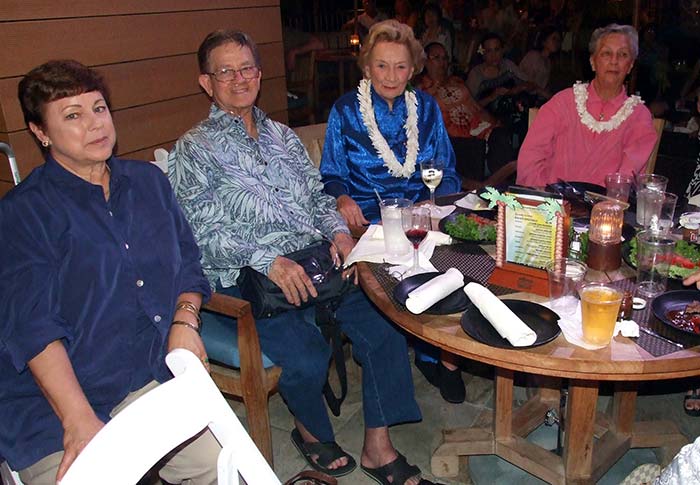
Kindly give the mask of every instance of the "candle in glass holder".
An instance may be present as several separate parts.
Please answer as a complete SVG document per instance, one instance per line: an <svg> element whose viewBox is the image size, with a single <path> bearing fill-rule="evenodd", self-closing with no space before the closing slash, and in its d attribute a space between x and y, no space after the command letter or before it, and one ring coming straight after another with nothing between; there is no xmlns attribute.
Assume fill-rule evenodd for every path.
<svg viewBox="0 0 700 485"><path fill-rule="evenodd" d="M605 271L618 269L621 264L621 244L624 210L616 201L603 201L594 205L591 214L589 230L589 245L587 265L591 268L597 270Z"/></svg>
<svg viewBox="0 0 700 485"><path fill-rule="evenodd" d="M351 34L349 40L350 44L353 51L358 51L360 47L360 38L358 34Z"/></svg>

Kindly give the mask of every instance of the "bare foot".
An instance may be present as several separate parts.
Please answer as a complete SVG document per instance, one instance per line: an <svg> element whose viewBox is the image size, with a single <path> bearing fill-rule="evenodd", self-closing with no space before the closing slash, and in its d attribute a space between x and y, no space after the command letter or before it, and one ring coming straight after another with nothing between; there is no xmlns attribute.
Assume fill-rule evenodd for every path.
<svg viewBox="0 0 700 485"><path fill-rule="evenodd" d="M305 443L315 443L319 441L311 434L308 431L301 422L295 419L295 425ZM329 469L336 469L347 465L348 461L348 457L342 457L337 459L330 463L327 467ZM312 460L316 463L318 459L318 455L312 455Z"/></svg>

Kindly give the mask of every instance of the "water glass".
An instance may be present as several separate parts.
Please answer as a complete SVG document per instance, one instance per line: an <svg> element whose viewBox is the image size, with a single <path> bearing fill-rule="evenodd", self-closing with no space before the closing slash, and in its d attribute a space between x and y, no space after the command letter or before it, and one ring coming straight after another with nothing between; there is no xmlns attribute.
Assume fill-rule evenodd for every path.
<svg viewBox="0 0 700 485"><path fill-rule="evenodd" d="M673 227L673 223L678 196L669 192L665 192L663 201L658 219L657 227L659 231L668 233Z"/></svg>
<svg viewBox="0 0 700 485"><path fill-rule="evenodd" d="M667 232L672 228L674 215L678 197L674 194L669 192L663 192L648 188L644 188L637 192L637 205L636 220L637 224L645 228L651 228L658 231Z"/></svg>
<svg viewBox="0 0 700 485"><path fill-rule="evenodd" d="M430 202L431 206L435 206L435 190L441 182L443 176L444 164L439 160L429 160L420 163L421 174L422 180L429 189L430 191Z"/></svg>
<svg viewBox="0 0 700 485"><path fill-rule="evenodd" d="M608 284L602 283L591 283L586 285L581 289L580 294L582 305L582 331L584 341L592 345L604 347L609 344L612 338L617 317L622 300L623 294L620 290Z"/></svg>
<svg viewBox="0 0 700 485"><path fill-rule="evenodd" d="M636 295L649 301L665 291L670 265L673 255L675 244L675 240L663 233L657 231L647 230L637 233L637 268Z"/></svg>
<svg viewBox="0 0 700 485"><path fill-rule="evenodd" d="M381 199L380 209L384 238L386 255L391 256L397 256L407 254L412 247L404 232L402 220L403 211L413 205L411 200L400 198Z"/></svg>
<svg viewBox="0 0 700 485"><path fill-rule="evenodd" d="M606 194L607 196L618 200L624 202L628 201L630 189L634 180L632 175L620 173L612 173L606 175L605 181L606 185Z"/></svg>
<svg viewBox="0 0 700 485"><path fill-rule="evenodd" d="M561 317L571 316L575 314L578 306L579 300L578 296L580 287L583 283L587 268L585 264L580 261L569 258L554 259L547 267L549 285L550 307L555 312Z"/></svg>
<svg viewBox="0 0 700 485"><path fill-rule="evenodd" d="M658 191L662 192L666 191L667 186L668 182L668 178L664 176L656 174L639 174L636 179L636 183L637 191L647 188Z"/></svg>

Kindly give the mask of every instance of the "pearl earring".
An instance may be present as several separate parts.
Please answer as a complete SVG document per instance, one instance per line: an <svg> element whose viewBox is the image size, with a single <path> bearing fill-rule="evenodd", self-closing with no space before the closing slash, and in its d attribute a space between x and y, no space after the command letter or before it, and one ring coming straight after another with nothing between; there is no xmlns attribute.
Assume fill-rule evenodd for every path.
<svg viewBox="0 0 700 485"><path fill-rule="evenodd" d="M49 140L47 140L49 139L45 140L41 142L42 146L46 148L50 146L50 144L51 144Z"/></svg>

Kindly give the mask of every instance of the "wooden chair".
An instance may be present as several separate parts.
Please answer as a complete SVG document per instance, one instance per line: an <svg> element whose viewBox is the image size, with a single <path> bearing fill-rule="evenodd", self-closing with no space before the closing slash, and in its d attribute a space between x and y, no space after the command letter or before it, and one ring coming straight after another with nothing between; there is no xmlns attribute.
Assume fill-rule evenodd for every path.
<svg viewBox="0 0 700 485"><path fill-rule="evenodd" d="M327 123L316 124L296 127L293 129L304 145L311 159L316 167L319 168L324 146Z"/></svg>
<svg viewBox="0 0 700 485"><path fill-rule="evenodd" d="M288 103L288 112L290 124L305 123L311 124L315 123L316 100L314 91L315 83L316 64L315 51L310 52L297 56L294 70L288 72L287 87L288 92L298 97L298 99L290 99Z"/></svg>
<svg viewBox="0 0 700 485"><path fill-rule="evenodd" d="M250 304L244 300L221 294L214 293L210 301L203 306L202 319L203 323L202 337L210 359L211 378L222 392L242 399L246 409L249 434L269 464L273 465L272 439L268 407L269 396L277 390L281 369L273 364L261 351L257 332ZM217 318L212 314L217 314L228 318Z"/></svg>
<svg viewBox="0 0 700 485"><path fill-rule="evenodd" d="M665 120L660 118L654 118L653 121L654 127L657 133L657 140L647 162L644 173L649 174L654 173L655 166L660 144L661 138L663 134L663 130L665 125Z"/></svg>

